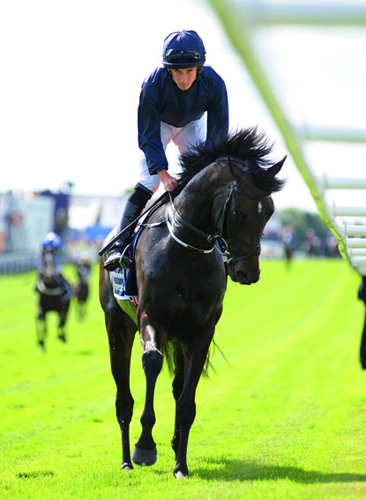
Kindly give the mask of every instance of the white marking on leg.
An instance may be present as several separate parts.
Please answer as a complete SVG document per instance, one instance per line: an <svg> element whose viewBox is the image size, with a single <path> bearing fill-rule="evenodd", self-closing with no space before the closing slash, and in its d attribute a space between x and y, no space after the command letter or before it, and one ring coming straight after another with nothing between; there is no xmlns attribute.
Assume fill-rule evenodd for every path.
<svg viewBox="0 0 366 500"><path fill-rule="evenodd" d="M156 344L155 329L150 325L148 325L145 329L145 339L141 339L142 348L144 349L144 352L157 351L158 351L160 355L162 353L157 349Z"/></svg>

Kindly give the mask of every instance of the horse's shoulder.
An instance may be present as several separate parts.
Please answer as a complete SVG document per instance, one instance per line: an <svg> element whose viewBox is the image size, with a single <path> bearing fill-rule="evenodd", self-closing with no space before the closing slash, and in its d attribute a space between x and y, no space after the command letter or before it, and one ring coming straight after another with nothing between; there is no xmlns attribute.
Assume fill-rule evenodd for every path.
<svg viewBox="0 0 366 500"><path fill-rule="evenodd" d="M156 229L160 229L166 226L165 221L166 223L166 212L167 204L162 205L157 207L149 213L148 212L147 217L142 220L140 230L141 231L140 238L149 235L154 235Z"/></svg>

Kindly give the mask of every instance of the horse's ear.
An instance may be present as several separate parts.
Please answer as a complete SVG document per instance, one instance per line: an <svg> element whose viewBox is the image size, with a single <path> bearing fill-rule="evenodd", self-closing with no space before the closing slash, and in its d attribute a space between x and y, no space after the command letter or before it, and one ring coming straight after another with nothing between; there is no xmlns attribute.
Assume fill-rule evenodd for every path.
<svg viewBox="0 0 366 500"><path fill-rule="evenodd" d="M284 158L274 165L266 170L266 171L274 177L278 174L282 167L287 157L287 154Z"/></svg>

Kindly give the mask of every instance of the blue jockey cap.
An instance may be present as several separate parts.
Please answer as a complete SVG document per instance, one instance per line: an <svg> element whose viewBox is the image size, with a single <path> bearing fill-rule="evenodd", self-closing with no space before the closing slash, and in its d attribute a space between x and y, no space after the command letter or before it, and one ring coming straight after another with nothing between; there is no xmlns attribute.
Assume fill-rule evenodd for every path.
<svg viewBox="0 0 366 500"><path fill-rule="evenodd" d="M44 238L42 241L42 247L44 248L48 248L58 250L62 247L62 242L61 237L57 234L53 232L49 232Z"/></svg>
<svg viewBox="0 0 366 500"><path fill-rule="evenodd" d="M167 68L175 68L194 67L203 65L206 59L205 56L206 51L202 40L196 32L191 30L185 30L181 31L177 31L172 33L165 38L163 48L163 65Z"/></svg>

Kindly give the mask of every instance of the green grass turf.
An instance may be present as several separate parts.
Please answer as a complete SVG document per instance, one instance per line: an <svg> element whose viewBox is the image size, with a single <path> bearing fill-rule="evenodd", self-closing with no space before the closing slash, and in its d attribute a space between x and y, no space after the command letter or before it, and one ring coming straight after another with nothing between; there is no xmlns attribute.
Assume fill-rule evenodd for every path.
<svg viewBox="0 0 366 500"><path fill-rule="evenodd" d="M129 473L119 470L121 457L120 434L114 411L115 388L109 366L108 347L103 315L98 300L98 271L93 268L87 319L78 323L73 303L68 323L68 344L59 343L56 333L56 316L50 316L47 352L43 355L36 344L35 324L36 296L33 290L35 273L0 277L0 419L0 499L182 499L366 499L365 435L366 431L366 373L361 370L358 355L366 306L356 298L360 277L342 260L315 260L294 261L290 269L281 261L262 261L262 274L259 284L245 287L229 282L223 314L216 331L216 347L212 360L215 369L208 378L202 378L197 391L197 416L191 432L188 453L189 479L178 481L173 476L174 459L170 444L174 421L174 407L169 372L164 368L158 379L155 402L157 422L153 432L158 448L158 462L150 468L137 467ZM135 409L131 429L131 445L139 438L145 383L141 365L141 350L136 337L132 367L132 389L135 400ZM64 273L75 282L75 270L67 266Z"/></svg>

